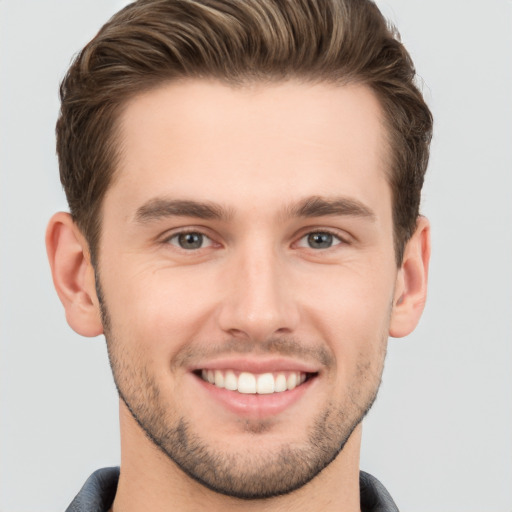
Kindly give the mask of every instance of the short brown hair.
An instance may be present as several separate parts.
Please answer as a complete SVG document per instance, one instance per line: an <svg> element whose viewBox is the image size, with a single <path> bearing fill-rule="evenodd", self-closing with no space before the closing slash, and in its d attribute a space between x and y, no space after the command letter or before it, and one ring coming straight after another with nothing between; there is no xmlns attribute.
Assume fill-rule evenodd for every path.
<svg viewBox="0 0 512 512"><path fill-rule="evenodd" d="M368 0L140 0L125 7L110 20L76 57L61 85L61 109L56 129L60 174L73 218L88 240L92 258L95 263L101 228L101 208L103 197L113 178L119 156L116 125L122 108L133 95L178 78L214 78L232 84L254 81L281 81L293 78L314 82L359 83L370 87L378 97L384 112L391 152L388 177L393 199L394 240L397 263L401 264L405 244L414 231L419 213L421 190L427 165L432 131L432 116L415 82L415 71L411 58L401 43L397 31L389 26L374 3Z"/></svg>

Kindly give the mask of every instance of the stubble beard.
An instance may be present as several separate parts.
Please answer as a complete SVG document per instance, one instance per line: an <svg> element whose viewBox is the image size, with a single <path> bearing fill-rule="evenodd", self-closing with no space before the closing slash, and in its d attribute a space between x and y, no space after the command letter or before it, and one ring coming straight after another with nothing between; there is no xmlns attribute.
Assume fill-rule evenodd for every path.
<svg viewBox="0 0 512 512"><path fill-rule="evenodd" d="M357 384L363 384L350 390L344 404L329 403L318 413L309 430L306 441L300 444L284 443L276 450L257 453L231 453L214 449L194 431L194 426L186 418L177 416L175 411L169 410L169 401L162 397L156 381L147 366L132 364L139 359L126 357L120 341L113 335L110 317L98 285L101 309L110 363L118 394L135 420L153 444L191 478L213 491L231 497L249 500L260 500L290 493L306 485L334 460L342 450L354 430L360 423L375 401L380 384L385 354L386 340L382 341L381 361L375 365L367 363L358 365L359 380ZM269 426L263 420L246 423L246 428L254 437L254 443L258 444L258 435L263 435ZM366 392L361 392L363 386Z"/></svg>

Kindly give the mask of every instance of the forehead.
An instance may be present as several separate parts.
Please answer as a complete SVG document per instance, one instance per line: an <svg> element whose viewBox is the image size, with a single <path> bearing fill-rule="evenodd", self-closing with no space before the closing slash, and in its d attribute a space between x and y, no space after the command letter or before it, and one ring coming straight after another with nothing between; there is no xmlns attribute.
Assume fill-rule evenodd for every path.
<svg viewBox="0 0 512 512"><path fill-rule="evenodd" d="M115 181L108 195L123 195L125 207L136 206L136 202L165 194L184 199L214 200L236 208L236 203L246 205L263 199L280 203L302 196L339 194L373 201L385 188L388 195L385 173L388 152L382 112L378 101L370 89L360 85L341 86L327 83L309 84L292 81L274 84L251 84L235 88L217 82L201 80L188 80L170 83L135 97L126 106L120 119L121 158Z"/></svg>

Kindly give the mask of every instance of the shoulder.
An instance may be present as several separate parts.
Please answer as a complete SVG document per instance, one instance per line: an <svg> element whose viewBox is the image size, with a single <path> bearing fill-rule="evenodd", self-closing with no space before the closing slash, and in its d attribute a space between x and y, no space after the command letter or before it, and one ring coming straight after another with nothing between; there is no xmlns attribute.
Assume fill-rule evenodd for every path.
<svg viewBox="0 0 512 512"><path fill-rule="evenodd" d="M360 492L361 512L399 512L395 503L387 490L379 480L368 473L361 471L360 474Z"/></svg>
<svg viewBox="0 0 512 512"><path fill-rule="evenodd" d="M108 467L96 471L92 473L65 512L106 512L112 505L115 495L119 478L119 467Z"/></svg>

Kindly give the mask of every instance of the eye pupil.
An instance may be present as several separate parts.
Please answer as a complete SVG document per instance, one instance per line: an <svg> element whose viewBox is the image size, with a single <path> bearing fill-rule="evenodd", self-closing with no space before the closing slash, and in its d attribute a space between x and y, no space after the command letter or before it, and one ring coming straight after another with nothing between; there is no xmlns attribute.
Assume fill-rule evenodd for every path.
<svg viewBox="0 0 512 512"><path fill-rule="evenodd" d="M186 249L197 249L202 247L203 241L203 235L199 233L181 233L178 238L178 242L181 248Z"/></svg>
<svg viewBox="0 0 512 512"><path fill-rule="evenodd" d="M319 249L320 248L328 248L332 246L333 242L333 235L328 233L324 233L318 232L320 233L312 233L308 235L308 243L311 248Z"/></svg>

